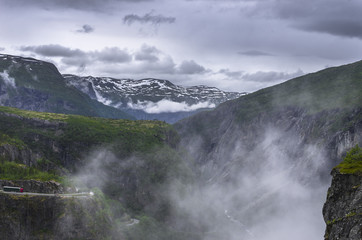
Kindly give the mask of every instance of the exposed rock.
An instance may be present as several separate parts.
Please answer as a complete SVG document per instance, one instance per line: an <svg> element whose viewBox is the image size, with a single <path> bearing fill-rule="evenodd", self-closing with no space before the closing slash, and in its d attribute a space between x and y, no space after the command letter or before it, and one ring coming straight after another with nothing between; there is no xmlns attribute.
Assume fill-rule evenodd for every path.
<svg viewBox="0 0 362 240"><path fill-rule="evenodd" d="M362 175L356 174L342 174L336 168L332 172L333 177L331 187L329 188L326 202L323 208L323 213L324 219L327 225L325 236L325 240L333 240L337 239L342 240L358 240L362 239Z"/></svg>
<svg viewBox="0 0 362 240"><path fill-rule="evenodd" d="M50 181L44 182L33 180L0 180L0 189L2 190L4 185L5 186L22 187L24 190L24 192L43 193L52 193L54 194L59 193L64 193L65 191L64 187L61 184L54 181Z"/></svg>
<svg viewBox="0 0 362 240"><path fill-rule="evenodd" d="M0 193L0 233L1 239L12 240L34 240L43 239L52 240L75 239L124 239L119 235L114 233L111 228L112 224L111 219L105 210L107 205L95 197L73 197L67 198L59 196L50 197L48 196L32 196L24 194L20 195Z"/></svg>

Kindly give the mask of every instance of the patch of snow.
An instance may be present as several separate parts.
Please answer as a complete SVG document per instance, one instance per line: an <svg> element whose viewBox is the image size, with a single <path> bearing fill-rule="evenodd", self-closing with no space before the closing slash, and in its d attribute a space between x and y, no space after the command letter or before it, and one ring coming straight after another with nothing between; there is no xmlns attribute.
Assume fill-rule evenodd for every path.
<svg viewBox="0 0 362 240"><path fill-rule="evenodd" d="M15 79L9 76L8 72L9 71L5 70L4 71L0 73L0 76L4 81L6 85L10 86L15 88L16 87L15 84Z"/></svg>
<svg viewBox="0 0 362 240"><path fill-rule="evenodd" d="M104 104L105 105L111 105L112 101L105 98L99 93L93 83L92 81L91 83L93 88L96 96L97 100L98 101Z"/></svg>

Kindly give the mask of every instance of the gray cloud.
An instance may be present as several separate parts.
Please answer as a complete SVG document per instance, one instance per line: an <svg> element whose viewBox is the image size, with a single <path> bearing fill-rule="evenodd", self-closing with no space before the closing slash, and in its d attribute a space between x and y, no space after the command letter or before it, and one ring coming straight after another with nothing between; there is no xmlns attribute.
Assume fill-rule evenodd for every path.
<svg viewBox="0 0 362 240"><path fill-rule="evenodd" d="M123 63L132 61L132 56L125 50L120 49L117 47L105 48L100 51L95 51L85 52L81 50L68 48L60 45L50 45L30 46L24 46L20 47L20 51L32 52L39 55L46 57L62 57L62 62L67 65L79 66L82 65L84 69L84 66L94 61L109 63Z"/></svg>
<svg viewBox="0 0 362 240"><path fill-rule="evenodd" d="M54 44L50 44L50 45L30 46L21 46L20 49L22 51L26 51L31 52L47 57L67 57L84 56L85 54L86 53L78 49L71 49L60 45Z"/></svg>
<svg viewBox="0 0 362 240"><path fill-rule="evenodd" d="M242 51L238 52L239 55L254 56L273 56L275 55L266 52L255 50L249 50L247 51Z"/></svg>
<svg viewBox="0 0 362 240"><path fill-rule="evenodd" d="M77 30L78 33L90 33L94 31L94 28L91 26L87 24L86 24L82 26L82 28Z"/></svg>
<svg viewBox="0 0 362 240"><path fill-rule="evenodd" d="M260 82L273 82L277 81L291 79L300 76L304 74L302 70L299 69L299 70L293 73L278 72L272 71L267 72L259 71L255 73L251 73L243 74L242 79L247 80L245 81Z"/></svg>
<svg viewBox="0 0 362 240"><path fill-rule="evenodd" d="M160 54L160 52L157 48L153 46L143 45L140 51L136 52L135 56L135 60L142 61L152 62L156 62L159 61L159 57L156 55Z"/></svg>
<svg viewBox="0 0 362 240"><path fill-rule="evenodd" d="M206 69L202 66L196 63L195 61L191 60L189 61L183 61L178 67L178 73L183 74L198 74L206 72Z"/></svg>
<svg viewBox="0 0 362 240"><path fill-rule="evenodd" d="M6 48L0 47L0 51L4 51L5 49Z"/></svg>
<svg viewBox="0 0 362 240"><path fill-rule="evenodd" d="M74 9L86 11L112 11L112 6L122 3L136 3L147 2L151 2L154 0L105 0L101 1L97 0L50 0L52 1L46 0L18 0L14 1L0 0L0 2L10 6L28 6L40 8L48 10L65 9Z"/></svg>
<svg viewBox="0 0 362 240"><path fill-rule="evenodd" d="M127 15L123 18L123 22L126 24L130 25L136 22L138 22L142 24L146 24L148 23L152 24L157 25L164 23L174 23L176 19L175 17L166 17L162 15L153 15L153 11L151 12L146 14L142 16L140 16L135 14L131 14Z"/></svg>
<svg viewBox="0 0 362 240"><path fill-rule="evenodd" d="M300 24L296 24L295 27L302 30L306 31L310 31L326 33L333 35L345 37L356 37L362 39L362 19L359 21L354 21L356 22L349 21L327 20L321 20L314 22Z"/></svg>
<svg viewBox="0 0 362 240"><path fill-rule="evenodd" d="M301 30L308 31L326 33L333 35L345 37L353 37L362 38L362 1L356 0L309 0L301 1L279 0L273 0L269 1L256 1L256 4L245 11L252 16L263 16L269 18L277 18L289 22L291 27Z"/></svg>
<svg viewBox="0 0 362 240"><path fill-rule="evenodd" d="M227 77L235 79L236 78L241 78L243 74L243 72L241 71L231 71L228 69L220 69L218 73L226 75Z"/></svg>
<svg viewBox="0 0 362 240"><path fill-rule="evenodd" d="M129 62L132 60L132 56L125 50L122 50L117 47L113 47L109 48L105 48L101 51L97 51L92 53L91 55L96 59L99 61L113 63L122 63Z"/></svg>

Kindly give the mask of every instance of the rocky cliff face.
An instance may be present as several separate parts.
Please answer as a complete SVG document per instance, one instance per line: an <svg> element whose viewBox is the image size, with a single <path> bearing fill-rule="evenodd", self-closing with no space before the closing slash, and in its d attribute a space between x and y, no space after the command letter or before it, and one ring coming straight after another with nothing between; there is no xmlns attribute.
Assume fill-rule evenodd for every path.
<svg viewBox="0 0 362 240"><path fill-rule="evenodd" d="M331 187L329 188L326 202L323 208L323 213L324 219L327 225L325 236L325 240L358 240L362 239L362 174L346 174L342 173L337 169L335 169L331 172L333 177Z"/></svg>
<svg viewBox="0 0 362 240"><path fill-rule="evenodd" d="M54 240L71 239L103 239L108 236L111 239L113 232L111 228L112 224L112 220L106 212L108 208L102 202L93 197L69 197L71 198L60 197L17 195L0 192L0 233L1 239L14 240L27 240L50 239ZM113 239L123 239L120 235Z"/></svg>
<svg viewBox="0 0 362 240"><path fill-rule="evenodd" d="M258 239L315 239L322 238L325 226L320 213L324 200L324 195L330 180L329 175L331 169L339 163L342 157L349 148L362 143L362 80L362 62L325 70L288 81L279 85L256 92L222 104L213 111L203 112L174 124L181 136L181 143L195 160L199 176L204 189L211 189L206 193L210 202L204 201L203 204L213 206L204 210L218 214L215 202L220 201L219 213L226 209L233 213L232 217L244 225ZM214 226L206 221L205 225L211 230ZM228 239L238 239L238 233ZM248 234L244 233L246 240Z"/></svg>

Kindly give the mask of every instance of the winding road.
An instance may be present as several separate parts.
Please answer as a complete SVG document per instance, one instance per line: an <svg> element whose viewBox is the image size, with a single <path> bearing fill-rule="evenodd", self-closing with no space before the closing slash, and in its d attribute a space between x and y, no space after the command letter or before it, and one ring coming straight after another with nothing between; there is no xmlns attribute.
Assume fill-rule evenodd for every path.
<svg viewBox="0 0 362 240"><path fill-rule="evenodd" d="M6 192L2 190L0 190L0 193L9 194L21 195L38 196L55 197L91 197L94 195L93 192L88 192L76 193L62 194L58 194L42 193L24 192Z"/></svg>

